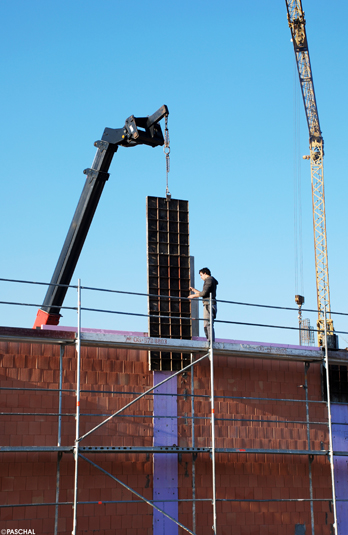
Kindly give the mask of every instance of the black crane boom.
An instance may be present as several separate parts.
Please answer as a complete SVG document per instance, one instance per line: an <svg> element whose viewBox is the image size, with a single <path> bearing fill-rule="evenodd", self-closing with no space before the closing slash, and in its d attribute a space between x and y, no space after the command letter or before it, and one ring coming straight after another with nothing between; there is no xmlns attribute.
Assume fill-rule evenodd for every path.
<svg viewBox="0 0 348 535"><path fill-rule="evenodd" d="M40 328L42 324L58 325L60 317L60 311L91 224L105 184L109 177L109 169L114 155L117 151L119 146L130 147L143 144L154 147L164 145L164 139L159 121L169 114L168 108L164 105L151 116L138 118L131 116L126 119L124 127L117 129L105 128L102 139L93 144L98 148L91 168L85 169L84 172L87 176L86 181L55 269L43 303L37 314L34 328Z"/></svg>

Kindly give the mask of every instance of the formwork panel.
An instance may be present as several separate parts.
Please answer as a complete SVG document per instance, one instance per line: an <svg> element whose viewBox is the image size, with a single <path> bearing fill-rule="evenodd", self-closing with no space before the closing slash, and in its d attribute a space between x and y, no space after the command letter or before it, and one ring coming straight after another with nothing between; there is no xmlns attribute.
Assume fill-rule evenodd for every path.
<svg viewBox="0 0 348 535"><path fill-rule="evenodd" d="M165 198L153 197L147 197L147 247L148 269L148 284L149 336L166 338L191 339L192 335L191 306L189 301L184 299L189 296L190 278L189 234L189 222L188 201L172 199L168 202ZM185 354L158 351L149 351L149 365L151 370L180 370L190 362Z"/></svg>

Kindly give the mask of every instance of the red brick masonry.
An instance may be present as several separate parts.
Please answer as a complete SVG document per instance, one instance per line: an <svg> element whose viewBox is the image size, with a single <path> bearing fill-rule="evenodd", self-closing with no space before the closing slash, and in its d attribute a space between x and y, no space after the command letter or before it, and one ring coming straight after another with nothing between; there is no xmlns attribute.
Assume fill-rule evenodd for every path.
<svg viewBox="0 0 348 535"><path fill-rule="evenodd" d="M58 452L1 452L1 447L57 446L60 346L46 343L32 343L28 338L28 342L0 342L1 416L0 459L1 481L0 504L15 506L1 508L0 529L34 529L36 535L54 534ZM306 420L306 403L276 400L304 400L304 363L220 356L215 356L215 392L216 448L303 450L308 449L306 424L289 422L302 422ZM307 455L222 453L216 456L217 516L218 533L222 535L294 535L296 524L306 524L309 534L311 522L310 501L290 501L309 498L309 460ZM81 388L88 391L81 393L81 415L80 436L134 398L134 393L141 393L153 385L153 372L148 372L147 351L82 347ZM93 466L81 459L79 463L78 501L78 534L121 535L148 535L152 533L152 508ZM152 446L152 396L148 395L81 442L81 446ZM83 453L91 460L148 499L152 500L152 455L148 453ZM329 535L333 520L328 501L331 497L330 466L326 456L315 455L312 462L313 491L314 501L315 535ZM66 345L63 360L62 431L61 446L73 447L75 434L75 405L76 357L74 345ZM194 369L195 446L200 447L210 446L209 362L204 360ZM58 533L69 533L72 529L72 514L74 463L72 452L62 453L60 468ZM178 377L178 446L192 447L191 391L191 375L187 373ZM179 521L192 530L192 482L193 454L181 454L179 458L179 501ZM194 463L197 499L212 499L211 459L208 453L198 453ZM196 534L212 534L212 507L210 501L197 501L196 506ZM321 401L321 364L313 363L308 370L308 393L310 401ZM310 426L310 449L319 451L328 448L328 434L326 425L315 424ZM326 404L309 403L310 421L326 422ZM265 401L248 399L252 397L269 399ZM51 391L34 391L35 387Z"/></svg>

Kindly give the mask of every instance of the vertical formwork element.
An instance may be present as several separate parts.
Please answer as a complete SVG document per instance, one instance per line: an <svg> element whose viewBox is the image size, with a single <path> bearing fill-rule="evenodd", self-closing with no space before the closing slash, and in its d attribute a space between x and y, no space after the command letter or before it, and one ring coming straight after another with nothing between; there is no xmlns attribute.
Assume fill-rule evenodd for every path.
<svg viewBox="0 0 348 535"><path fill-rule="evenodd" d="M192 339L191 307L188 299L190 283L189 225L188 201L155 197L147 197L147 245L149 332L150 337ZM149 351L149 365L151 370L178 370L189 364L189 357L182 353L155 351Z"/></svg>

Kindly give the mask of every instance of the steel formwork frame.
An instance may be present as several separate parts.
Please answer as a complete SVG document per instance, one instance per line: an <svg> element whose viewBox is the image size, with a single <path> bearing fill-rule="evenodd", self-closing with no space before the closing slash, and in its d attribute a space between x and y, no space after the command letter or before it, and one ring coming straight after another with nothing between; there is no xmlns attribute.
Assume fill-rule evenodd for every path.
<svg viewBox="0 0 348 535"><path fill-rule="evenodd" d="M191 301L182 298L189 296L189 289L192 272L189 248L189 216L188 201L155 197L146 197L147 244L148 294L148 307L149 311L148 326L149 337L155 337L181 339L192 339ZM168 370L175 371L187 365L189 361L185 354L177 352L149 351L149 365L151 370Z"/></svg>
<svg viewBox="0 0 348 535"><path fill-rule="evenodd" d="M80 377L81 355L81 284L79 279L78 284L78 315L77 338L75 342L77 362L77 381L75 393L76 401L76 429L74 446L68 447L61 447L61 438L63 357L66 343L61 345L60 354L59 379L59 403L57 441L57 447L11 447L1 448L2 452L27 451L57 452L56 489L56 498L55 503L45 504L26 504L10 505L6 507L37 505L55 505L55 511L54 534L58 534L59 507L68 503L59 501L60 463L63 453L73 453L75 462L73 516L73 524L72 535L76 535L77 525L77 507L80 503L77 498L78 484L78 464L79 458L89 463L134 494L140 500L145 502L169 518L185 531L194 535L196 534L196 502L201 500L196 499L195 490L195 456L196 452L207 453L211 456L212 480L212 498L208 500L212 504L213 524L212 528L214 535L218 534L218 526L216 508L217 499L216 494L215 467L215 455L223 451L215 447L214 372L214 344L210 343L207 352L196 360L191 352L189 365L142 393L130 402L104 420L83 436L79 434L80 412L80 396L81 392ZM197 448L195 444L194 384L192 372L191 377L192 448L171 447L145 448L129 447L112 447L108 448L88 447L84 448L80 446L82 440L145 396L151 394L156 395L155 391L160 385L192 368L208 357L210 362L210 399L211 447ZM99 451L114 453L118 452L177 453L191 453L193 458L192 476L192 519L193 531L183 525L164 511L157 507L153 500L148 500L83 455L85 453ZM302 422L307 428L307 450L283 450L243 449L243 453L295 454L308 456L310 498L306 500L291 499L287 500L261 500L265 501L310 501L312 535L315 535L313 504L317 501L331 501L333 505L335 535L337 531L337 521L333 455L329 373L326 374L328 422L310 422L309 417L309 407L307 374L310 364L307 358L303 358L304 366L304 384L306 395L305 400L286 400L306 403L306 421ZM311 465L315 455L328 456L330 462L332 493L332 499L314 499ZM329 426L329 450L314 451L310 449L310 425L315 423ZM328 371L328 350L326 345L322 364ZM222 450L227 453L239 453L241 449L231 448L226 448ZM230 501L261 501L259 500L237 500ZM268 398L249 398L257 400ZM210 325L212 330L213 323L211 320ZM325 335L327 330L325 322ZM315 401L311 403L324 403Z"/></svg>

